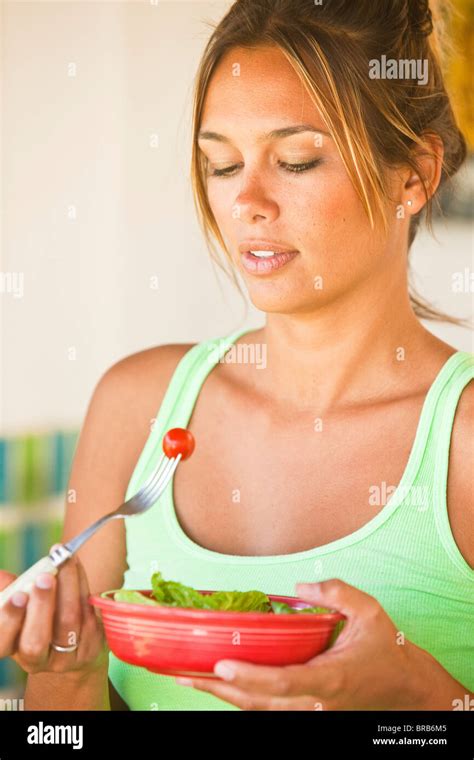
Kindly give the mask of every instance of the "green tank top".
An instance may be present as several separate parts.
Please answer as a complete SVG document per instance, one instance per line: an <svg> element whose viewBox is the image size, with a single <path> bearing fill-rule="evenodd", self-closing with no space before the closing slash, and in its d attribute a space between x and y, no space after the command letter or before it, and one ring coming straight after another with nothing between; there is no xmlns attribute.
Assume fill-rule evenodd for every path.
<svg viewBox="0 0 474 760"><path fill-rule="evenodd" d="M376 597L405 637L431 653L450 674L474 692L474 572L460 553L451 531L448 517L446 495L450 438L457 403L464 388L474 376L474 353L459 351L449 357L434 380L424 401L410 455L399 485L375 516L355 532L316 548L284 555L248 556L224 554L201 547L187 536L179 524L173 503L173 485L172 480L157 505L140 517L125 521L128 569L125 574L123 587L129 589L150 589L152 572L161 571L165 579L172 579L199 589L244 590L257 589L269 594L295 596L295 583L338 578ZM136 493L157 464L162 451L162 438L169 428L187 426L201 387L208 374L237 339L250 329L239 329L225 337L195 344L181 359L174 372L153 427L141 453L127 489L127 498ZM237 710L241 709L211 694L178 684L173 677L151 673L143 668L123 662L109 653L109 678L131 710Z"/></svg>

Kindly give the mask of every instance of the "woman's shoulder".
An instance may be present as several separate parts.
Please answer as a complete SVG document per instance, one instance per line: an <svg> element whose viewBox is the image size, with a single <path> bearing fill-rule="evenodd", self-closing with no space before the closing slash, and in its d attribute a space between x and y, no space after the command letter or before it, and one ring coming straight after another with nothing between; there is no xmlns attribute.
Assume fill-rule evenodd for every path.
<svg viewBox="0 0 474 760"><path fill-rule="evenodd" d="M128 376L133 376L137 371L148 373L152 370L156 370L163 371L179 361L196 343L174 343L154 346L136 352L125 356L113 364L106 372L110 374Z"/></svg>
<svg viewBox="0 0 474 760"><path fill-rule="evenodd" d="M467 350L465 351L442 340L430 332L425 328L422 340L417 342L415 348L407 352L410 360L409 363L414 369L413 377L417 377L418 381L423 377L422 384L425 388L423 395L446 364L453 356L459 353L471 355L474 360L474 354ZM473 391L472 384L468 384L463 388L462 397L467 399L472 398Z"/></svg>
<svg viewBox="0 0 474 760"><path fill-rule="evenodd" d="M454 420L453 431L462 443L468 438L474 438L474 386L473 379L467 381L467 382L461 390L457 403ZM437 338L436 338L428 349L426 356L430 356L434 363L441 367L453 356L461 350L459 349ZM470 355L474 361L474 353L469 351L464 352Z"/></svg>
<svg viewBox="0 0 474 760"><path fill-rule="evenodd" d="M187 352L197 344L193 343L177 343L154 346L125 356L117 361L106 370L99 381L99 385L107 386L107 395L118 396L122 403L132 404L133 407L150 404L154 407L164 393L178 364Z"/></svg>
<svg viewBox="0 0 474 760"><path fill-rule="evenodd" d="M97 382L91 396L86 414L86 420L94 422L93 429L96 432L105 426L109 431L114 430L114 437L119 437L126 450L124 457L126 463L135 459L137 452L141 450L149 433L151 422L155 417L164 397L167 387L180 360L195 344L164 344L139 351L121 358L104 371Z"/></svg>
<svg viewBox="0 0 474 760"><path fill-rule="evenodd" d="M474 384L473 379L468 379L467 383L461 388L457 399L451 436L450 457L450 474L456 482L461 479L460 488L463 484L471 489L471 501L472 499L472 477L457 479L457 474L463 472L467 476L467 468L471 469L474 453ZM426 343L421 362L425 366L431 362L430 372L431 376L438 370L453 356L458 353L459 349L431 335ZM474 358L474 353L467 351L470 355Z"/></svg>

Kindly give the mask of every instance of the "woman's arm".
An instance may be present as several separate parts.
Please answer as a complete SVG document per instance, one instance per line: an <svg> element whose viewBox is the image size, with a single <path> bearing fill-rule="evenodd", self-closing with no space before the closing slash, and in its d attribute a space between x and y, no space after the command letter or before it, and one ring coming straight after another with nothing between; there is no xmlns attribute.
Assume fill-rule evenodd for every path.
<svg viewBox="0 0 474 760"><path fill-rule="evenodd" d="M29 677L25 693L25 699L28 703L28 710L92 710L129 711L129 707L116 690L108 677L107 668L92 674L80 677L73 673L63 674L39 673ZM74 693L74 706L71 708L71 693Z"/></svg>
<svg viewBox="0 0 474 760"><path fill-rule="evenodd" d="M151 429L151 425L175 366L189 345L170 345L139 352L119 361L104 374L94 391L77 444L67 490L68 497L61 542L67 542L103 515L114 510L124 499L131 475ZM25 669L29 673L25 693L25 710L124 710L128 708L108 680L108 656L89 667L73 670L65 660L62 672L57 671L69 654L54 654L54 668L48 663L46 649L40 668ZM108 589L121 587L127 564L124 520L112 520L78 550L77 555L87 578L91 595ZM68 605L58 601L58 607L64 608L67 616ZM94 614L100 617L94 607Z"/></svg>
<svg viewBox="0 0 474 760"><path fill-rule="evenodd" d="M136 451L132 451L130 436L123 436L130 408L130 383L127 363L119 362L106 372L94 390L76 448L68 485L64 524L61 540L64 544L100 517L116 508L123 500ZM107 655L89 666L75 668L72 655L51 653L49 659L46 650L32 668L19 663L28 673L25 695L25 710L110 710ZM125 535L123 521L111 521L89 540L75 555L82 564L88 582L90 595L121 586L126 565ZM58 583L54 605L54 625L42 647L48 645L50 639L61 642L56 629L61 615L71 614L70 603L64 587L62 599ZM45 596L39 603L36 613L44 617L46 604L52 604ZM74 626L80 645L87 633L80 624ZM37 647L39 642L20 641L26 651L30 648ZM20 638L27 639L24 625ZM36 626L30 625L31 639ZM21 659L21 650L12 654ZM65 572L70 560L58 573ZM30 598L28 602L28 609L34 600ZM74 584L70 580L71 595ZM100 615L92 608L98 620Z"/></svg>
<svg viewBox="0 0 474 760"><path fill-rule="evenodd" d="M470 709L470 700L474 698L474 694L453 677L430 653L410 642L413 659L413 667L418 677L420 694L420 699L418 705L415 709L422 710L457 710Z"/></svg>
<svg viewBox="0 0 474 760"><path fill-rule="evenodd" d="M95 672L83 674L74 672L66 673L38 673L29 675L25 692L25 710L97 710L108 711L112 710L109 694L109 685L107 667Z"/></svg>

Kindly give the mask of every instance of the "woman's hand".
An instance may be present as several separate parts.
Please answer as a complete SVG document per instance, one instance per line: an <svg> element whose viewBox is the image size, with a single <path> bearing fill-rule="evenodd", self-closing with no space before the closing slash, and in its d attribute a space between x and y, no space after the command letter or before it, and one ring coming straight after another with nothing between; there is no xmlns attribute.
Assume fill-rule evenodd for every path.
<svg viewBox="0 0 474 760"><path fill-rule="evenodd" d="M11 656L26 673L51 672L59 673L76 671L83 674L106 668L109 651L103 631L101 620L87 600L90 592L86 573L78 557L74 555L60 567L56 576L45 572L36 580L49 580L49 587L34 586L30 594L16 592L13 598L0 608L0 657ZM17 576L0 570L0 591L10 584ZM50 646L52 642L62 646L79 645L73 652L59 652ZM24 599L25 605L18 608L13 602L14 598Z"/></svg>
<svg viewBox="0 0 474 760"><path fill-rule="evenodd" d="M224 666L232 664L235 674L226 681L203 678L176 679L178 683L185 683L212 694L245 710L386 710L423 709L426 690L430 688L429 676L431 663L437 663L428 653L406 640L375 598L337 578L316 584L297 584L296 591L299 597L310 603L335 609L346 615L347 619L341 632L332 647L303 664L275 667L258 665L236 660L222 660L213 668L216 674L226 678Z"/></svg>

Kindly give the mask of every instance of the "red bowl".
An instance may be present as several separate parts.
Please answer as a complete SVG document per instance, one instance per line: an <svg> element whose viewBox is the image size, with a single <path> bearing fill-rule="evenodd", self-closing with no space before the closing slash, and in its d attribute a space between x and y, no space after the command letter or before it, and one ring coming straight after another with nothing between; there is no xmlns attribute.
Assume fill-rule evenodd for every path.
<svg viewBox="0 0 474 760"><path fill-rule="evenodd" d="M102 594L89 596L90 603L100 609L106 637L111 651L121 660L163 675L208 677L217 678L213 670L215 663L222 659L236 659L258 664L280 666L305 662L329 647L336 624L347 617L340 612L298 614L253 612L215 611L179 607L155 606L113 601L114 589ZM313 606L295 597L268 595L270 600L284 602L296 609ZM146 596L151 596L151 589L139 591ZM200 590L204 594L215 593L209 590Z"/></svg>

